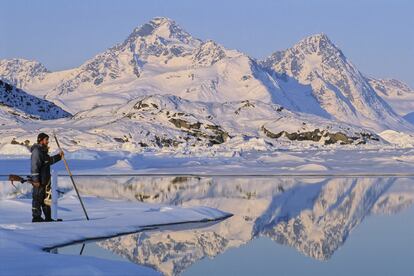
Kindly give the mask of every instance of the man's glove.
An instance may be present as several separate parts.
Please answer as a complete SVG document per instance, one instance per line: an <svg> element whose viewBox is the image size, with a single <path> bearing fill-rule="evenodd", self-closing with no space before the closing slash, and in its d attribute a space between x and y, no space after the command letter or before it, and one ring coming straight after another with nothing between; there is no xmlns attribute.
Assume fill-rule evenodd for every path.
<svg viewBox="0 0 414 276"><path fill-rule="evenodd" d="M40 186L40 182L32 182L30 183L34 186L32 187L38 188Z"/></svg>

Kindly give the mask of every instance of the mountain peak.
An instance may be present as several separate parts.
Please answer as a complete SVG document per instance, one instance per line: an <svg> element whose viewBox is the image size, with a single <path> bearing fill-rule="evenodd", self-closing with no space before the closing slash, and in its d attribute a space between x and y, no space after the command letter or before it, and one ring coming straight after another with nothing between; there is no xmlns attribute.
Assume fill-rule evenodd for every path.
<svg viewBox="0 0 414 276"><path fill-rule="evenodd" d="M154 18L150 20L150 22L156 25L168 24L172 25L170 24L176 24L175 21L167 17L154 17Z"/></svg>
<svg viewBox="0 0 414 276"><path fill-rule="evenodd" d="M315 60L317 56L321 58L326 61L339 58L341 61L346 59L342 52L329 38L325 33L318 33L304 38L291 47L285 50L281 51L277 51L268 57L261 61L261 64L266 67L273 67L273 65L278 63L289 55L293 59L297 60L297 62L302 63L309 59L313 59L312 64L315 65L320 64L323 60Z"/></svg>
<svg viewBox="0 0 414 276"><path fill-rule="evenodd" d="M222 46L211 40L207 40L206 42L203 42L195 53L193 57L193 63L197 65L198 66L210 66L217 62L225 57L226 57L226 50Z"/></svg>
<svg viewBox="0 0 414 276"><path fill-rule="evenodd" d="M174 40L178 41L182 43L191 43L192 40L194 40L190 34L184 30L173 20L169 18L165 17L155 17L148 22L134 29L130 36L129 36L128 40L140 38L149 38L147 37L161 38L167 40Z"/></svg>
<svg viewBox="0 0 414 276"><path fill-rule="evenodd" d="M339 48L331 41L327 35L323 33L319 33L319 34L312 35L305 38L299 41L293 48L297 49L299 48L304 50L308 53L322 53L329 54L338 53L338 52L342 54Z"/></svg>
<svg viewBox="0 0 414 276"><path fill-rule="evenodd" d="M322 33L316 33L318 34L314 34L304 38L305 39L302 39L302 41L305 40L314 41L318 41L318 42L322 41L331 42L331 41L327 35L328 34Z"/></svg>
<svg viewBox="0 0 414 276"><path fill-rule="evenodd" d="M273 54L261 62L263 66L279 74L288 76L292 81L296 81L302 85L311 87L312 91L311 95L325 111L339 120L357 124L361 123L361 118L372 125L372 128L378 129L407 127L408 130L411 127L405 123L401 119L383 99L379 97L363 75L359 71L345 56L339 48L330 40L326 34L317 34L305 38L300 41L291 48L284 51L280 51ZM302 103L298 101L297 106L301 106Z"/></svg>
<svg viewBox="0 0 414 276"><path fill-rule="evenodd" d="M45 66L41 63L37 61L33 60L29 60L22 58L13 58L11 59L4 59L0 60L0 66L11 67L23 67L34 68L39 71L44 72L48 72L48 71Z"/></svg>

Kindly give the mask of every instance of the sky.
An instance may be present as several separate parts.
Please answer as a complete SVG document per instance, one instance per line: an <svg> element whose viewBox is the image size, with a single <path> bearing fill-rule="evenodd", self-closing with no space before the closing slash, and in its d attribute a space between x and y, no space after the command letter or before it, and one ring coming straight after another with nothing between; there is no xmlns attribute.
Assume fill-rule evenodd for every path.
<svg viewBox="0 0 414 276"><path fill-rule="evenodd" d="M288 48L303 38L316 33L325 33L363 73L370 76L395 78L405 81L414 89L414 1L408 0L290 0L283 1L273 0L210 0L206 1L174 0L165 1L157 0L134 1L130 0L111 1L105 0L39 0L35 1L15 0L0 0L2 9L0 20L0 59L18 57L40 61L51 71L67 69L79 66L88 59L124 40L135 27L143 24L157 16L169 17L194 36L204 40L211 39L228 48L237 49L255 58L263 58L275 51Z"/></svg>

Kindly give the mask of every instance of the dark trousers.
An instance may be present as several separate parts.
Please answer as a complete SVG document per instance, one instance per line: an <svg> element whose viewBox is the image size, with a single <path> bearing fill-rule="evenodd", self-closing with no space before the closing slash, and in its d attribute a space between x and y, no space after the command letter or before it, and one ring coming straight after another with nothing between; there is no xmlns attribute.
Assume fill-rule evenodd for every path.
<svg viewBox="0 0 414 276"><path fill-rule="evenodd" d="M49 206L44 203L44 199L46 198L46 186L40 185L42 186L37 187L33 187L32 198L32 214L33 218L40 218L42 213L42 210L46 220L51 218L51 210L50 206Z"/></svg>

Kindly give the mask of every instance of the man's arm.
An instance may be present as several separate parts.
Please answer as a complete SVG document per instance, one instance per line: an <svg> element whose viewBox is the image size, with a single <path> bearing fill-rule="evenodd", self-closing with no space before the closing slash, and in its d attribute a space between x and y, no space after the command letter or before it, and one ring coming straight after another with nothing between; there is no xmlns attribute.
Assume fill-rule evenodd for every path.
<svg viewBox="0 0 414 276"><path fill-rule="evenodd" d="M62 150L60 153L50 157L50 165L51 165L61 160L64 154Z"/></svg>
<svg viewBox="0 0 414 276"><path fill-rule="evenodd" d="M40 157L40 153L39 149L35 148L32 152L31 159L31 171L32 181L35 183L40 183L40 171L42 162L41 161Z"/></svg>

